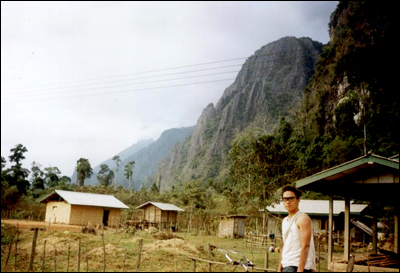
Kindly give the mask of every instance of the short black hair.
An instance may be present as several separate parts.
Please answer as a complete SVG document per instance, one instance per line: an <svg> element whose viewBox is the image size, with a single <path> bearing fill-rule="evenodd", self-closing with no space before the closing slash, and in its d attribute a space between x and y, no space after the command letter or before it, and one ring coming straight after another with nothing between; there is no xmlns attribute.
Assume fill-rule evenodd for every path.
<svg viewBox="0 0 400 273"><path fill-rule="evenodd" d="M286 191L291 191L295 194L297 199L299 199L300 198L302 194L300 190L299 191L296 187L289 185L284 187L283 186L282 193L282 197L283 195Z"/></svg>

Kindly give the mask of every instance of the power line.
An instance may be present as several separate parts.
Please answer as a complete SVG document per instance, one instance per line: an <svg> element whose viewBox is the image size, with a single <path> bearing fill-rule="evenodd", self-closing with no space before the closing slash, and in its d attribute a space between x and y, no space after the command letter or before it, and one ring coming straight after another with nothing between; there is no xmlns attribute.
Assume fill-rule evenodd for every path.
<svg viewBox="0 0 400 273"><path fill-rule="evenodd" d="M255 61L243 64L225 66L191 71L186 71L175 73L144 77L129 79L114 81L100 83L96 83L81 85L70 86L64 87L45 89L42 91L46 91L62 89L72 88L84 86L98 85L102 84L119 82L123 82L135 80L154 78L192 73L220 69L225 68L229 68L237 66L248 66L255 63L266 63L273 62L278 60L283 61L292 59L292 57L285 57L287 58L282 58L263 61ZM42 95L46 95L62 93L83 91L97 89L101 89L119 87L134 85L152 83L186 79L218 75L232 73L236 73L242 71L253 71L258 69L247 69L243 68L239 71L234 71L222 72L210 74L201 75L179 78L169 79L147 82L133 83L129 84L108 86L88 88L68 91L42 93L36 94L32 92L41 91L40 89L38 90L22 92L13 93L12 95L26 94L31 94L29 96ZM305 56L315 56L320 54L313 53L304 55ZM271 67L263 67L263 69L269 68Z"/></svg>
<svg viewBox="0 0 400 273"><path fill-rule="evenodd" d="M147 88L135 89L131 90L113 91L98 93L87 94L71 96L48 98L33 100L21 101L17 101L3 102L6 104L16 103L31 102L41 101L54 100L73 98L87 97L94 96L103 95L114 94L127 93L143 91L152 90L162 89L166 88L177 87L187 86L200 84L213 83L227 81L232 81L237 79L235 78L232 78L228 79L224 79L208 81L199 82L193 83L181 84L164 86ZM270 75L268 74L259 75L248 78L247 80L249 80L254 79ZM250 84L253 82L249 82L246 84Z"/></svg>
<svg viewBox="0 0 400 273"><path fill-rule="evenodd" d="M253 55L249 57L242 57L236 58L217 61L211 62L201 63L189 65L175 67L145 71L133 73L123 74L111 76L100 77L96 78L79 80L63 82L33 86L28 86L16 88L11 88L5 89L2 91L7 91L27 89L34 88L44 87L58 85L73 83L105 79L111 78L122 77L151 73L186 68L200 66L213 64L233 61L251 58L252 57L261 57L274 55L282 53L293 52L307 51L307 49L299 49L297 50L277 51L277 52L259 55ZM314 53L313 55L320 55ZM233 66L239 66L238 64ZM232 67L231 65L227 67Z"/></svg>

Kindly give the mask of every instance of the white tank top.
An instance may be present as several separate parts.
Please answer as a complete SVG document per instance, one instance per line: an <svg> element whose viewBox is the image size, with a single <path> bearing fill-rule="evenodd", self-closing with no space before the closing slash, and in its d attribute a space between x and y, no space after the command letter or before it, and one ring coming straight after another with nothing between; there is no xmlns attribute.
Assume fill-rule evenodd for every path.
<svg viewBox="0 0 400 273"><path fill-rule="evenodd" d="M300 260L301 247L300 236L300 231L296 223L293 223L290 228L288 235L284 244L281 263L283 267L293 266L298 267ZM316 259L314 242L313 237L313 232L311 233L310 246L308 256L305 266L305 269L310 270L316 270ZM286 216L282 223L282 234L285 235L289 227L291 221Z"/></svg>

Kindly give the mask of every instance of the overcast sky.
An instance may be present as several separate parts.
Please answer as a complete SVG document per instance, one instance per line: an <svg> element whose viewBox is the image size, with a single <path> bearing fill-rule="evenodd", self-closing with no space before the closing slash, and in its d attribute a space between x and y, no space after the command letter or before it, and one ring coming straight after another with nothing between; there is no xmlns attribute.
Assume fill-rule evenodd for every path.
<svg viewBox="0 0 400 273"><path fill-rule="evenodd" d="M42 167L57 166L64 175L72 175L78 159L82 157L89 159L93 167L142 139L157 139L164 130L195 125L203 109L210 103L216 103L226 87L232 83L245 59L264 45L286 36L308 37L323 43L329 42L328 27L329 18L338 2L132 2L7 2L1 1L1 155L9 161L10 149L21 143L28 149L23 166L30 169L32 162L40 163Z"/></svg>

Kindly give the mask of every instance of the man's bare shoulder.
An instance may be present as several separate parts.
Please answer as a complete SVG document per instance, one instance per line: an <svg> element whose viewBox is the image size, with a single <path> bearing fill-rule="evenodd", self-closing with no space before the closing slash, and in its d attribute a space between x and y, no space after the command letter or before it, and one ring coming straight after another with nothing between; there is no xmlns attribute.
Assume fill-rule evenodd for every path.
<svg viewBox="0 0 400 273"><path fill-rule="evenodd" d="M296 221L296 225L300 228L302 227L306 227L311 226L311 219L306 213L302 213L298 218Z"/></svg>

